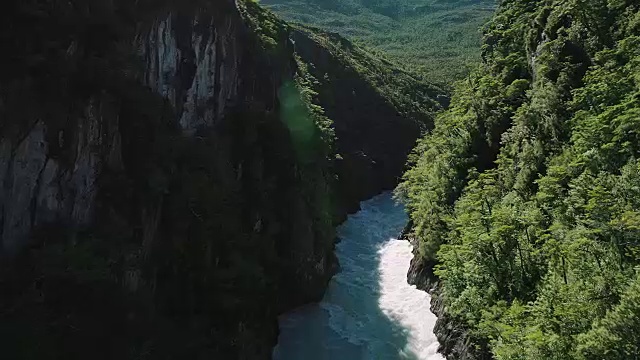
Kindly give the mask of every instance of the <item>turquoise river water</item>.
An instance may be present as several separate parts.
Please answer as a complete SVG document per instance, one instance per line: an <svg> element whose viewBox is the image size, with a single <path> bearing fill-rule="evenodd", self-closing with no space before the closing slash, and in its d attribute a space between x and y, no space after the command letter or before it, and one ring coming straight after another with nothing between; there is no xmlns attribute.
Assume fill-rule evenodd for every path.
<svg viewBox="0 0 640 360"><path fill-rule="evenodd" d="M412 255L409 242L395 239L407 222L407 217L402 206L396 204L390 194L386 193L362 203L362 210L352 216L337 229L340 240L336 250L342 270L332 280L324 298L320 303L307 306L281 316L279 320L281 332L278 344L274 350L274 360L349 360L398 359L443 360L442 356L437 353L438 343L433 331L436 318L430 311L430 296L407 283L406 276Z"/></svg>

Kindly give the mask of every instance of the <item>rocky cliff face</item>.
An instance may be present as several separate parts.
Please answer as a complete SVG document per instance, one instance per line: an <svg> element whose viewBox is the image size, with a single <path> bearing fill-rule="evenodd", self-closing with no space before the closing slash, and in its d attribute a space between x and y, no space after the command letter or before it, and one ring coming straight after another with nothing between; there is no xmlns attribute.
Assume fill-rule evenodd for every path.
<svg viewBox="0 0 640 360"><path fill-rule="evenodd" d="M65 2L11 4L4 23L13 49L0 75L0 146L0 285L5 295L0 302L0 337L9 357L56 358L223 358L252 359L269 358L277 337L276 315L293 307L320 299L335 266L333 250L335 220L364 198L392 185L422 125L403 119L396 106L349 71L349 86L330 95L308 96L310 79L319 78L328 66L345 66L331 51L312 49L323 45L290 28L252 2L221 1L184 3L81 2L72 7ZM334 119L344 163L336 165L332 128L326 114ZM357 111L383 100L378 117L367 122ZM349 198L347 207L331 201L361 186L363 190ZM361 142L356 127L368 127ZM335 191L335 171L340 175L339 191Z"/></svg>
<svg viewBox="0 0 640 360"><path fill-rule="evenodd" d="M240 67L247 44L242 42L243 23L239 17L199 14L178 14L173 12L154 21L151 27L137 37L137 44L144 63L144 82L157 93L168 99L175 108L179 125L188 133L193 133L200 128L213 126L216 119L222 118L233 103L238 101L241 78Z"/></svg>
<svg viewBox="0 0 640 360"><path fill-rule="evenodd" d="M333 227L330 210L318 205L331 191L330 163L321 147L311 155L313 164L300 163L288 129L280 119L279 90L296 76L293 58L286 39L276 39L281 45L274 54L263 50L244 13L258 8L237 7L233 2L219 1L202 8L181 7L157 12L106 42L98 45L89 37L127 26L100 17L105 10L87 3L88 15L58 4L38 15L47 18L43 30L22 41L38 44L35 38L55 28L45 26L57 21L83 24L84 20L101 24L94 34L89 27L53 35L60 52L36 65L37 71L56 61L66 66L50 90L45 77L30 78L28 70L4 76L5 89L27 88L20 98L4 91L0 107L4 120L0 141L0 221L3 294L2 332L18 329L5 337L7 353L19 357L33 350L36 356L118 358L199 357L268 358L277 335L277 313L320 298L333 269ZM37 5L28 3L27 10L14 8L16 22L31 20ZM19 49L15 52L26 59L38 56L46 49ZM129 65L119 68L121 60L137 54L134 73ZM128 55L110 55L123 42L130 43ZM102 337L103 331L119 335Z"/></svg>
<svg viewBox="0 0 640 360"><path fill-rule="evenodd" d="M291 35L296 53L310 66L309 71L316 79L319 104L323 107L328 117L333 120L336 137L336 151L340 156L336 165L336 172L339 180L337 186L340 201L338 205L342 212L348 213L357 210L360 202L386 190L394 189L405 168L406 160L420 134L433 126L433 113L447 104L441 88L420 81L389 63L372 57L363 50L337 34L310 28L295 28ZM440 96L443 104L433 101Z"/></svg>
<svg viewBox="0 0 640 360"><path fill-rule="evenodd" d="M477 348L477 344L473 342L468 329L462 322L447 313L441 285L438 278L434 273L434 263L430 263L423 257L418 255L418 240L413 233L413 223L410 221L400 235L399 239L407 240L414 246L414 253L407 276L407 280L409 284L414 285L419 289L430 293L431 297L431 311L438 317L434 328L434 332L440 344L438 352L444 355L448 360L489 360L491 357L486 349Z"/></svg>
<svg viewBox="0 0 640 360"><path fill-rule="evenodd" d="M397 178L401 175L408 154L420 133L421 121L401 115L391 102L355 70L344 65L326 48L322 46L306 32L297 29L292 35L296 51L303 60L314 65L311 72L324 83L319 91L320 102L325 109L327 116L334 120L337 142L337 152L342 156L337 165L337 172L340 179L339 193L347 213L356 210L359 202L385 190L391 189L398 183Z"/></svg>
<svg viewBox="0 0 640 360"><path fill-rule="evenodd" d="M13 253L19 249L33 229L44 224L60 222L76 227L88 226L93 219L98 178L104 167L121 168L121 135L118 129L118 121L108 100L98 96L88 99L75 114L76 127L73 132L60 130L54 134L42 119L30 119L29 127L22 131L16 131L0 140L0 182L3 186L0 190L0 231L3 253ZM68 157L63 160L55 154L57 149L68 149Z"/></svg>

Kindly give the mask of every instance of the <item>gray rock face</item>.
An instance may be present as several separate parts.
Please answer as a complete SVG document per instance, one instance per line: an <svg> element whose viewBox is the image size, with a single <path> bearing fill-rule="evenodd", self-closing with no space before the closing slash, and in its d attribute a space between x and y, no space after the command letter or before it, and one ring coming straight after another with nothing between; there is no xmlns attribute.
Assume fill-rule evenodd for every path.
<svg viewBox="0 0 640 360"><path fill-rule="evenodd" d="M40 178L47 162L44 124L37 122L23 140L19 141L15 145L7 139L2 139L2 156L4 163L1 180L3 185L1 199L3 216L2 221L3 248L11 250L18 246L22 238L26 237L35 221L35 215L32 210L32 205L38 197Z"/></svg>
<svg viewBox="0 0 640 360"><path fill-rule="evenodd" d="M457 319L451 317L447 314L445 302L438 285L430 292L432 296L431 307L432 312L438 317L434 330L440 344L439 351L447 356L447 360L491 360L492 358L487 351L476 348L468 331Z"/></svg>
<svg viewBox="0 0 640 360"><path fill-rule="evenodd" d="M436 264L427 262L418 252L418 240L413 234L413 223L409 222L399 237L410 242L414 246L413 256L407 276L407 280L409 284L414 285L421 290L429 292L431 296L431 310L438 318L434 328L434 332L440 344L438 351L446 356L447 360L489 360L492 358L487 349L478 349L472 340L472 338L464 324L447 313L444 295L442 293L442 288L438 277L434 274L433 269Z"/></svg>
<svg viewBox="0 0 640 360"><path fill-rule="evenodd" d="M221 11L189 14L174 12L158 18L138 33L132 41L142 60L141 83L169 101L175 113L174 120L187 140L201 141L199 131L214 139L217 156L214 161L221 184L269 199L269 203L261 204L252 198L244 212L254 214L256 219L251 224L257 243L280 243L281 269L268 269L275 273L282 272L272 294L264 294L273 304L263 304L273 316L269 321L275 323L276 313L321 298L334 269L333 242L330 220L320 224L315 195L316 191L300 185L294 163L288 169L281 164L295 158L292 148L282 147L277 154L268 157L283 157L266 169L267 157L260 149L243 155L243 160L236 159L235 143L276 142L286 142L287 131L274 114L271 134L230 134L225 119L238 104L249 104L257 113L273 113L279 111L277 93L284 79L292 79L294 74L292 48L283 49L283 59L270 60L258 49L250 49L250 31L238 11ZM0 255L11 255L28 244L34 230L44 225L60 225L71 230L79 230L101 224L95 214L110 206L98 202L102 176L106 171L126 177L131 165L131 143L136 141L127 123L120 124L121 108L118 99L106 95L78 101L71 107L82 110L69 115L64 129L48 127L49 119L34 119L32 126L19 135L2 133L0 144ZM160 219L165 217L161 198L122 214L115 214L126 228L130 218L140 217L139 226L140 247L133 252L146 259L159 238ZM130 266L121 282L124 288L134 292L155 280L146 278L137 266ZM329 187L318 164L318 194L329 193ZM268 357L276 331L264 334L266 344L259 351ZM272 209L276 199L283 209ZM281 188L274 187L277 182L287 183Z"/></svg>
<svg viewBox="0 0 640 360"><path fill-rule="evenodd" d="M421 127L431 123L431 119L427 116L403 115L388 95L383 93L350 64L342 62L329 47L325 48L307 31L296 29L291 32L291 39L295 44L295 49L300 58L311 65L308 70L318 81L319 104L323 107L326 115L333 120L336 137L336 152L342 156L336 163L336 173L339 179L336 187L342 215L359 210L359 203L385 190L392 190L397 184L405 168L407 158L421 132ZM355 46L343 38L336 36L333 41L341 44L346 52Z"/></svg>
<svg viewBox="0 0 640 360"><path fill-rule="evenodd" d="M75 130L50 135L44 121L35 120L31 128L18 136L13 135L0 138L0 254L13 252L25 244L32 229L46 223L60 222L75 227L90 225L93 219L98 177L106 166L116 169L122 169L121 135L118 128L118 122L111 104L103 103L103 99L91 99L86 105L82 115L75 120ZM242 47L237 35L243 25L238 16L180 16L171 13L165 17L157 20L145 32L138 35L134 41L143 61L143 82L156 92L169 100L176 110L176 121L188 136L198 129L212 126L238 98L240 54ZM50 155L51 145L73 148L73 159L63 161ZM57 140L59 144L50 144L51 139Z"/></svg>
<svg viewBox="0 0 640 360"><path fill-rule="evenodd" d="M26 243L32 229L40 225L55 222L60 222L77 227L87 226L93 218L95 198L97 191L96 180L106 164L115 167L121 166L120 144L116 118L108 114L103 100L94 98L89 101L84 108L83 115L76 120L77 126L73 135L62 132L55 136L60 144L65 141L70 141L73 157L70 164L61 164L61 160L51 156L48 129L43 121L37 120L22 137L3 137L0 141L0 231L2 253L12 253Z"/></svg>
<svg viewBox="0 0 640 360"><path fill-rule="evenodd" d="M179 124L188 135L200 128L211 126L223 116L229 105L234 103L238 96L240 54L243 46L239 42L237 33L241 24L232 17L217 18L204 16L188 17L171 14L165 18L157 20L150 29L138 37L137 42L139 50L144 60L144 83L169 100L176 110Z"/></svg>

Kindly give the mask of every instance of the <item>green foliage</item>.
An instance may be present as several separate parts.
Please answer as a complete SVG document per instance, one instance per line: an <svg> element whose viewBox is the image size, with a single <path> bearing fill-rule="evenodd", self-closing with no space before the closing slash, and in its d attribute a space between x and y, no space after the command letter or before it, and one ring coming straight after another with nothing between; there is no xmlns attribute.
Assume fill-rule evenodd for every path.
<svg viewBox="0 0 640 360"><path fill-rule="evenodd" d="M637 276L624 292L618 305L614 307L601 319L595 322L590 330L586 334L581 334L578 338L579 345L577 350L578 358L583 359L605 358L610 359L631 359L637 357L640 353L640 339L637 334L640 334L640 324L638 320L640 319L640 282Z"/></svg>
<svg viewBox="0 0 640 360"><path fill-rule="evenodd" d="M307 83L311 86L321 85L325 91L330 91L332 77L341 75L346 76L352 76L351 72L355 73L359 79L365 80L380 96L390 102L402 115L412 118L423 118L431 117L436 109L441 106L435 101L439 95L444 95L444 91L439 87L421 79L411 72L405 71L381 57L371 53L366 49L355 45L338 35L326 32L315 28L294 26L294 29L303 33L329 53L332 57L335 65L333 71L325 75L325 79L317 79Z"/></svg>
<svg viewBox="0 0 640 360"><path fill-rule="evenodd" d="M485 62L471 79L458 85L451 109L439 116L435 128L416 149L412 163L398 194L406 199L421 245L421 255L434 263L442 284L448 312L467 326L478 343L488 342L495 359L630 359L638 356L637 294L640 235L638 228L640 174L639 159L640 77L640 38L638 34L638 4L633 1L515 1L503 1L498 13L487 26L483 48Z"/></svg>
<svg viewBox="0 0 640 360"><path fill-rule="evenodd" d="M477 63L479 56L480 35L479 29L494 11L496 1L490 0L475 1L461 0L353 0L348 1L304 0L263 0L264 4L287 20L307 25L312 25L354 39L356 43L376 50L376 56L386 56L416 73L421 73L429 81L449 86L456 80L463 78L469 71L471 64Z"/></svg>
<svg viewBox="0 0 640 360"><path fill-rule="evenodd" d="M262 8L256 1L248 0L239 0L237 3L241 13L247 21L247 23L251 29L251 34L257 38L262 48L271 52L272 54L282 50L286 43L285 41L289 26L284 22L277 18L273 13Z"/></svg>
<svg viewBox="0 0 640 360"><path fill-rule="evenodd" d="M318 237L323 239L332 237L333 220L335 208L332 188L335 184L332 164L336 153L334 125L332 120L327 117L318 97L319 88L317 79L309 72L309 66L288 46L293 28L254 1L243 0L238 2L240 12L252 31L251 35L257 39L259 44L266 52L268 60L272 67L277 63L290 72L288 65L292 60L295 65L295 74L291 80L287 75L278 91L280 110L279 119L288 131L297 163L296 174L299 178L303 195L307 201L316 227Z"/></svg>

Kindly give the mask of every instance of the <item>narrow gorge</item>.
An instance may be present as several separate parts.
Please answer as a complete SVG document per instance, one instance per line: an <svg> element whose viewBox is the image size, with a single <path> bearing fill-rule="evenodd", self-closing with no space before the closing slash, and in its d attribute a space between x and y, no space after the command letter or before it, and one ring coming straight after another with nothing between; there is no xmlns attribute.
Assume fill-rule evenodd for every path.
<svg viewBox="0 0 640 360"><path fill-rule="evenodd" d="M262 0L8 0L0 6L0 292L0 358L14 360L165 360L180 359L369 360L628 360L640 357L640 3L636 0Z"/></svg>
<svg viewBox="0 0 640 360"><path fill-rule="evenodd" d="M363 203L361 210L347 219L337 230L339 241L336 252L341 268L331 281L324 298L320 303L306 306L281 316L280 323L281 331L278 345L274 350L274 360L317 359L401 359L443 360L443 356L437 353L439 345L433 330L437 318L430 312L430 295L408 284L406 280L413 249L409 242L397 239L408 220L403 207L393 200L391 193L385 193Z"/></svg>

